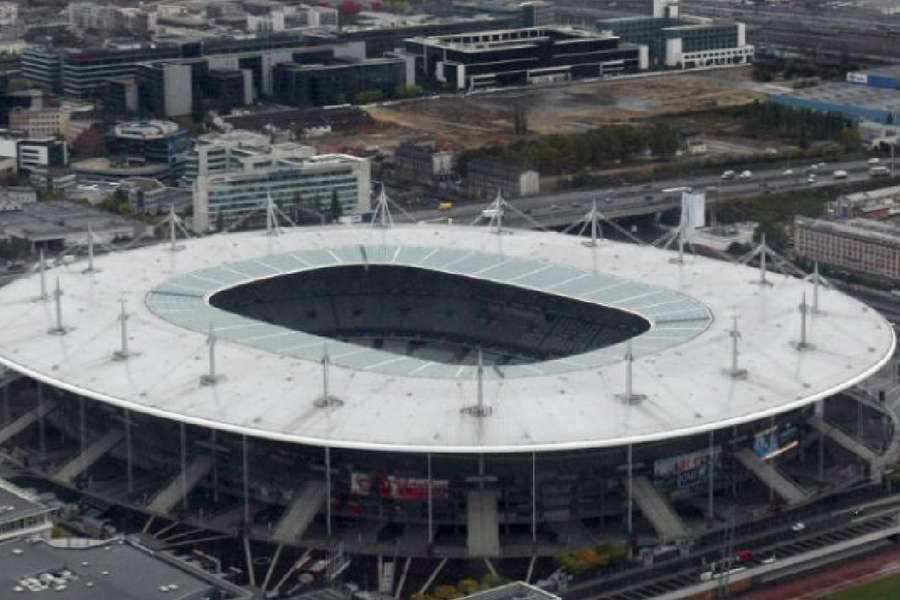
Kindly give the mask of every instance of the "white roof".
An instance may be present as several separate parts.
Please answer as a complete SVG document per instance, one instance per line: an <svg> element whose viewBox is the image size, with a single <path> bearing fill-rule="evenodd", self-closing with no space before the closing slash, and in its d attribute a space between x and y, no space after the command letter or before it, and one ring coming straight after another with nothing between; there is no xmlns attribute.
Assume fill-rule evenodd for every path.
<svg viewBox="0 0 900 600"><path fill-rule="evenodd" d="M811 298L812 284L770 273L771 286L758 286L756 270L689 255L684 266L670 264L671 252L605 241L592 250L570 235L521 231L498 236L482 228L418 225L383 230L366 227L301 228L273 238L258 232L220 235L185 242L185 250L173 253L164 245L99 257L95 274L83 274L84 262L57 268L47 274L61 281L64 324L74 328L63 336L47 334L55 325L53 302L35 302L40 287L35 274L0 289L0 362L51 384L122 407L205 426L272 439L347 448L442 452L524 452L611 446L677 437L755 420L813 402L866 379L889 359L895 346L894 330L877 312L835 290L819 289L822 313L809 315L809 349L798 351L801 293ZM573 297L639 314L653 325L634 340L634 391L647 397L637 405L624 404L624 344L556 360L485 370L484 401L493 413L481 419L460 411L477 402L473 367L440 364L330 340L330 390L343 404L326 408L314 406L322 394L321 338L223 312L206 304L210 293L258 278L338 264L363 263L419 266ZM217 369L226 379L213 386L200 385L207 368L207 331L211 320L217 328ZM138 354L125 361L111 360L119 342L119 299L128 301L130 348ZM732 317L740 323L740 366L749 370L745 380L729 377Z"/></svg>

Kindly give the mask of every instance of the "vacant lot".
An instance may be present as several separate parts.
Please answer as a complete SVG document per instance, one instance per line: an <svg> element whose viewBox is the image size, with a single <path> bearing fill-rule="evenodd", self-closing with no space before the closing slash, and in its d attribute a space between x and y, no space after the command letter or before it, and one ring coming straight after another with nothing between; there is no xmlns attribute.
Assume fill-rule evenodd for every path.
<svg viewBox="0 0 900 600"><path fill-rule="evenodd" d="M628 79L569 84L555 87L520 89L482 94L421 100L368 108L368 112L379 122L379 127L363 136L329 136L316 143L333 147L348 146L378 146L384 150L392 150L404 140L416 137L438 139L447 147L457 149L511 141L513 137L513 111L516 104L526 109L530 131L543 134L581 131L605 124L746 103L762 97L749 79L749 69L731 69L720 72L644 76Z"/></svg>

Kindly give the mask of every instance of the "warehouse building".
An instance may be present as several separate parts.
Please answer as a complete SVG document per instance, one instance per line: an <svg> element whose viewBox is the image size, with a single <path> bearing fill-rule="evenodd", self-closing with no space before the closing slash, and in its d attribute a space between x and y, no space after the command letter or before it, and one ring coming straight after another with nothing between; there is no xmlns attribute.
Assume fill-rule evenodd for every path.
<svg viewBox="0 0 900 600"><path fill-rule="evenodd" d="M859 121L868 121L886 125L897 124L900 113L900 91L884 89L846 83L824 83L814 87L799 89L786 93L770 94L769 101L785 106L825 113L828 112L842 115L847 118Z"/></svg>
<svg viewBox="0 0 900 600"><path fill-rule="evenodd" d="M846 74L846 82L851 83L865 85L870 87L894 90L900 89L900 65L894 64L875 67L860 71L851 71Z"/></svg>
<svg viewBox="0 0 900 600"><path fill-rule="evenodd" d="M646 67L646 57L637 46L622 43L616 35L559 27L530 27L406 39L405 52L415 58L416 76L460 90L469 90L478 88L564 81L581 78L635 73Z"/></svg>

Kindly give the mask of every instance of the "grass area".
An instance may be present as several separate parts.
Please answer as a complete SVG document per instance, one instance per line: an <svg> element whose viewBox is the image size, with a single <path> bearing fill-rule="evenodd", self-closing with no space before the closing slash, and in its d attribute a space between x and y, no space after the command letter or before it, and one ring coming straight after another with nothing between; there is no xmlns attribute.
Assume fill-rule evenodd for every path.
<svg viewBox="0 0 900 600"><path fill-rule="evenodd" d="M889 599L900 598L900 576L894 576L882 579L857 587L853 587L837 593L827 596L824 600L885 600Z"/></svg>

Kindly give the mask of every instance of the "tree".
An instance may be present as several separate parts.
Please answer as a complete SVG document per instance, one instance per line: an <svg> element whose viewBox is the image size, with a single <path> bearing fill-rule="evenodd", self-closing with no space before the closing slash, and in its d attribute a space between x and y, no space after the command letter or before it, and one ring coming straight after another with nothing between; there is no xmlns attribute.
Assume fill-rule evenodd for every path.
<svg viewBox="0 0 900 600"><path fill-rule="evenodd" d="M105 136L99 127L93 126L84 131L76 137L71 146L72 153L79 157L93 157L102 156L107 153L106 141Z"/></svg>
<svg viewBox="0 0 900 600"><path fill-rule="evenodd" d="M343 207L338 197L338 193L336 188L333 188L332 191L330 204L329 209L329 215L332 221L338 221L343 215Z"/></svg>
<svg viewBox="0 0 900 600"><path fill-rule="evenodd" d="M381 101L384 97L384 93L380 90L365 90L356 94L354 99L355 103L360 105L369 104Z"/></svg>
<svg viewBox="0 0 900 600"><path fill-rule="evenodd" d="M426 92L421 86L415 85L405 85L397 88L395 92L395 97L402 99L413 98L421 96Z"/></svg>

